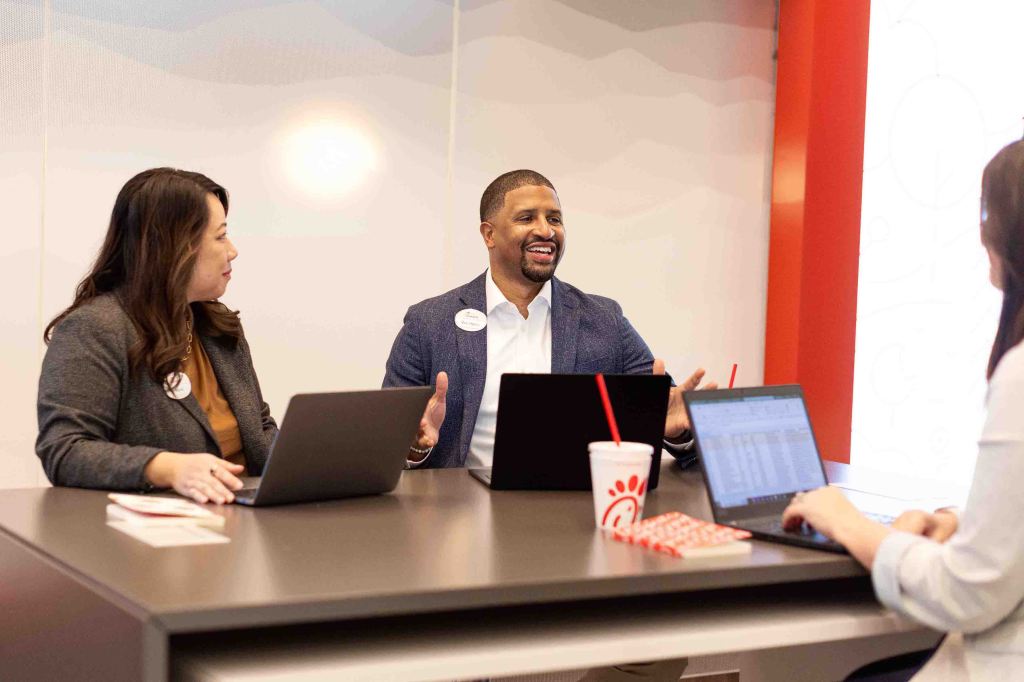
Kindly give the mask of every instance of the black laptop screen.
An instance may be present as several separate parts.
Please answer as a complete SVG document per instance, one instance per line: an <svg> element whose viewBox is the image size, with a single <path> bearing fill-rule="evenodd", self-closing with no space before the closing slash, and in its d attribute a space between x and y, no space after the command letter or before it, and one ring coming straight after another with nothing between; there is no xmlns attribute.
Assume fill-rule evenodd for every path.
<svg viewBox="0 0 1024 682"><path fill-rule="evenodd" d="M826 483L807 413L801 395L746 396L729 399L690 401L689 410L698 438L711 495L717 508L727 508L785 501L796 491L817 488Z"/></svg>

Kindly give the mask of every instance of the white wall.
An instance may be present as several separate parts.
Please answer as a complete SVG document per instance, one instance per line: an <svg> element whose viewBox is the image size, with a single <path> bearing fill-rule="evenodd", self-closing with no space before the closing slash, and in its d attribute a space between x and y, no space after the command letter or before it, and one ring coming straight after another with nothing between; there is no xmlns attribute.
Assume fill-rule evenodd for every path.
<svg viewBox="0 0 1024 682"><path fill-rule="evenodd" d="M487 266L477 230L478 197L488 182L503 171L526 166L547 174L559 189L568 229L568 251L558 275L586 290L616 297L657 354L680 376L699 363L721 378L736 360L741 383L758 384L762 377L770 151L774 89L773 60L775 3L766 0L626 3L583 0L414 0L380 2L186 1L171 3L111 3L98 0L0 1L0 199L4 200L0 262L5 304L1 309L0 488L44 483L33 451L35 395L43 325L67 303L102 239L115 194L127 178L146 167L169 165L203 171L231 191L230 231L241 253L225 302L241 310L265 394L278 417L293 392L375 387L407 305L463 283Z"/></svg>
<svg viewBox="0 0 1024 682"><path fill-rule="evenodd" d="M0 207L0 290L2 297L0 308L0 486L34 485L41 470L34 455L35 419L35 387L38 376L40 255L43 227L42 221L44 110L41 45L43 30L41 4L37 6L8 6L0 3L0 66Z"/></svg>
<svg viewBox="0 0 1024 682"><path fill-rule="evenodd" d="M852 447L852 461L878 469L925 472L944 478L970 480L984 413L985 370L998 319L1000 296L988 283L988 261L979 241L979 207L981 172L989 159L1003 146L1022 137L1024 98L1019 71L1019 31L1024 22L1024 4L992 1L966 4L949 0L925 3L902 0L874 0L871 7Z"/></svg>

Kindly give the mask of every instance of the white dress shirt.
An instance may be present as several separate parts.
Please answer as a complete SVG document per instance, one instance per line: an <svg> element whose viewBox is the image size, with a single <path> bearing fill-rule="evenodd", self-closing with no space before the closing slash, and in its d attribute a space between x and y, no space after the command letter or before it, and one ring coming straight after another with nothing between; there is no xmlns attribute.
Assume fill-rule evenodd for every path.
<svg viewBox="0 0 1024 682"><path fill-rule="evenodd" d="M937 630L954 632L914 680L1019 680L1024 668L1024 527L1022 522L1024 478L1024 343L1005 353L990 381L986 420L979 443L979 451L969 498L959 517L958 531L943 545L909 533L897 532L887 536L878 549L871 573L876 593L883 604Z"/></svg>
<svg viewBox="0 0 1024 682"><path fill-rule="evenodd" d="M529 316L525 319L495 284L488 268L485 274L485 292L487 348L487 368L483 393L468 452L465 466L475 468L492 466L501 375L505 373L550 373L552 348L551 316L552 290L551 280L547 281L528 307ZM664 441L665 446L677 453L690 451L693 446L693 439L681 444ZM429 450L423 458L406 460L408 469L426 466L431 456Z"/></svg>
<svg viewBox="0 0 1024 682"><path fill-rule="evenodd" d="M482 397L467 456L466 467L488 467L492 466L501 375L505 373L550 373L552 344L551 331L551 281L547 281L528 307L528 317L524 318L514 304L510 303L494 282L488 269L485 278L487 327L487 371Z"/></svg>

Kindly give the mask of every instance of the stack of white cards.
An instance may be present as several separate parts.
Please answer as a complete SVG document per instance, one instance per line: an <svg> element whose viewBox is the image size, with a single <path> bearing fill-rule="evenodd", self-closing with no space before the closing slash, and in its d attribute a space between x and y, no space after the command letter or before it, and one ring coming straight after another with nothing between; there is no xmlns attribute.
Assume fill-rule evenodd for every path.
<svg viewBox="0 0 1024 682"><path fill-rule="evenodd" d="M194 503L178 498L111 493L107 496L113 503L106 506L107 525L153 547L172 547L177 546L228 543L229 538L210 529L224 527L224 518Z"/></svg>

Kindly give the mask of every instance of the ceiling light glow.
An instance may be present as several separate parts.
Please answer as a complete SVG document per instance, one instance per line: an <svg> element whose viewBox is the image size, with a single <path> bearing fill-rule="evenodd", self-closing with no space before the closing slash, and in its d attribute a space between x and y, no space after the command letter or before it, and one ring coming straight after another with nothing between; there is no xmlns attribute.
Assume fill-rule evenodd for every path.
<svg viewBox="0 0 1024 682"><path fill-rule="evenodd" d="M297 125L291 130L285 133L283 141L283 159L286 176L295 189L310 197L323 200L342 199L362 185L378 167L378 155L376 147L369 135L344 121L336 119L322 119Z"/></svg>

